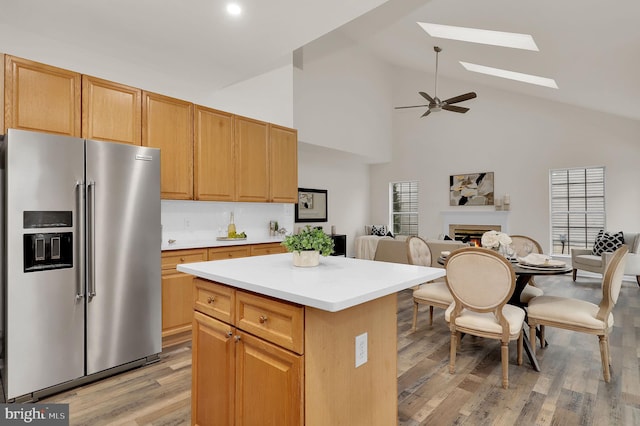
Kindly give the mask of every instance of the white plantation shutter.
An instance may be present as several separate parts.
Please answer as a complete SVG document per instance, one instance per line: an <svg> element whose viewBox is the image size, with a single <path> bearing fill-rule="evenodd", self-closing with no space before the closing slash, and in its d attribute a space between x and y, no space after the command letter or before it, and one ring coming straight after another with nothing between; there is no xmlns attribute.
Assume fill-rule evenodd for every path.
<svg viewBox="0 0 640 426"><path fill-rule="evenodd" d="M570 254L570 248L592 248L596 236L599 230L605 228L605 167L592 167L590 168L558 169L550 170L551 219L553 254Z"/></svg>
<svg viewBox="0 0 640 426"><path fill-rule="evenodd" d="M396 182L390 184L390 194L391 230L394 235L398 234L403 235L418 235L418 181L410 181L408 182Z"/></svg>

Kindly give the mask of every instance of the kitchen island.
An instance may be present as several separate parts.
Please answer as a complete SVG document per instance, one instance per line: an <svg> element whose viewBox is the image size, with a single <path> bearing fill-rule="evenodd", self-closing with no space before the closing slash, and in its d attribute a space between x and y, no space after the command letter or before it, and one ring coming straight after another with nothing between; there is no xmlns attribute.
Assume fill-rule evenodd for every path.
<svg viewBox="0 0 640 426"><path fill-rule="evenodd" d="M273 255L178 265L178 271L196 275L194 296L192 424L357 425L388 425L397 423L397 292L443 276L444 269L335 257L322 258L319 267L299 268L292 266L292 254Z"/></svg>

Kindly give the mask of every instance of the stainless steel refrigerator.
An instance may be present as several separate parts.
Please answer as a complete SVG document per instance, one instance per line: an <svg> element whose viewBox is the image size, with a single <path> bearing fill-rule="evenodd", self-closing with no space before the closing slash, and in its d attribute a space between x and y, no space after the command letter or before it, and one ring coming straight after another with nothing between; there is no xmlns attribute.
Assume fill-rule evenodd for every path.
<svg viewBox="0 0 640 426"><path fill-rule="evenodd" d="M3 382L6 401L28 400L148 362L161 351L161 292L160 153L158 149L10 129L0 143L2 202L2 285Z"/></svg>

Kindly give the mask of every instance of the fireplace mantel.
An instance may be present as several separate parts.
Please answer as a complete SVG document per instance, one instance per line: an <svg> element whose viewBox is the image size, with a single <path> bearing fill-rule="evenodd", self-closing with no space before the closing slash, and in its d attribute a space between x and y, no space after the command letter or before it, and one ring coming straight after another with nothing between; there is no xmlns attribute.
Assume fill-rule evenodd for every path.
<svg viewBox="0 0 640 426"><path fill-rule="evenodd" d="M442 232L446 236L449 232L449 225L454 224L479 225L500 225L502 232L508 233L508 215L509 211L479 210L449 210L447 211L442 211L441 213L443 225Z"/></svg>

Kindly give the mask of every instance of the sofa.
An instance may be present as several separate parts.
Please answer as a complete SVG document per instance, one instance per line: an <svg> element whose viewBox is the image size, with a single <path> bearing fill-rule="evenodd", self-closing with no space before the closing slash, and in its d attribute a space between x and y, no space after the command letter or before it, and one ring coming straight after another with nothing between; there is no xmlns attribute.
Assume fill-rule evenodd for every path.
<svg viewBox="0 0 640 426"><path fill-rule="evenodd" d="M573 272L573 282L576 278L578 269L596 273L603 274L606 267L613 256L613 252L605 252L600 255L594 255L592 249L583 249L573 248L571 251L571 256ZM624 244L628 246L629 252L627 255L624 275L635 276L638 284L640 287L640 233L631 233L623 232Z"/></svg>
<svg viewBox="0 0 640 426"><path fill-rule="evenodd" d="M407 247L406 239L399 239L385 238L378 241L375 253L373 260L387 262L408 264ZM444 267L436 262L442 251L452 251L469 245L460 241L450 240L426 239L427 244L431 252L431 267Z"/></svg>

